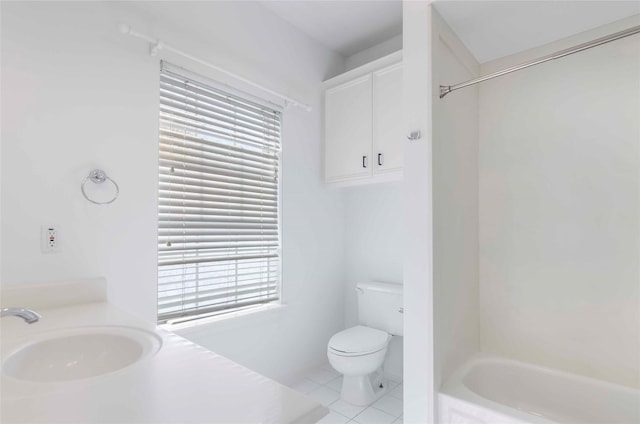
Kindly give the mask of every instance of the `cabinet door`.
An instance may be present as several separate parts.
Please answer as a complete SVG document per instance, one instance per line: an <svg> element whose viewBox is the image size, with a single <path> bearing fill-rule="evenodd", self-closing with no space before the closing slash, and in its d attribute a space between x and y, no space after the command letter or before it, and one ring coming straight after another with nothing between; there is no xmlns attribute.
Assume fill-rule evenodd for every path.
<svg viewBox="0 0 640 424"><path fill-rule="evenodd" d="M329 182L349 178L370 176L374 162L371 157L372 129L371 103L372 97L371 76L368 75L327 90L325 96L325 180Z"/></svg>
<svg viewBox="0 0 640 424"><path fill-rule="evenodd" d="M403 167L404 145L402 126L402 64L399 63L373 73L373 91L374 95L373 102L373 174L382 174L400 171Z"/></svg>

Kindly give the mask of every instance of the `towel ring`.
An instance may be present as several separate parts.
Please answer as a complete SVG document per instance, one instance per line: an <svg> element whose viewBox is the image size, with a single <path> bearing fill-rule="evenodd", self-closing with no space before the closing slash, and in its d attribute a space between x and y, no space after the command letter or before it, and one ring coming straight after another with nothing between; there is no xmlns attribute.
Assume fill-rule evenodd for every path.
<svg viewBox="0 0 640 424"><path fill-rule="evenodd" d="M106 175L104 171L99 169L95 169L90 171L89 175L85 177L81 184L81 189L82 193L87 200L92 203L99 205L109 204L113 202L118 198L119 194L119 187L117 183L112 179ZM101 184L108 180L108 181L112 183L116 190L114 197L110 200L104 202L100 202L93 200L86 194L85 189L85 185L88 180L90 180L94 183Z"/></svg>

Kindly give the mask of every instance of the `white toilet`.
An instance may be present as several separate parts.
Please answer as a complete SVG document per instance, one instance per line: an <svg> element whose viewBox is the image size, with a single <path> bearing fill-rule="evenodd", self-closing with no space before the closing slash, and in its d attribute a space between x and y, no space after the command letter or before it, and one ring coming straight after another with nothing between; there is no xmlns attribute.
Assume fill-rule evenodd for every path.
<svg viewBox="0 0 640 424"><path fill-rule="evenodd" d="M403 336L403 310L402 285L376 282L369 282L357 284L359 325L344 330L331 337L328 344L327 354L330 363L334 369L344 375L341 393L342 400L352 404L362 406L368 405L381 396L386 390L386 382L383 377L381 367L384 361L389 343L393 335Z"/></svg>

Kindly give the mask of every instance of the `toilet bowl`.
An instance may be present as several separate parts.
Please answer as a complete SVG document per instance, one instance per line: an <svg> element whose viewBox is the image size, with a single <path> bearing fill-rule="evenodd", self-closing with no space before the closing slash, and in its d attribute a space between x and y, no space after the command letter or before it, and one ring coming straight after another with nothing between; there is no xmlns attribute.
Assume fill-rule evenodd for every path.
<svg viewBox="0 0 640 424"><path fill-rule="evenodd" d="M341 398L345 401L354 405L363 406L368 405L381 396L386 390L386 383L383 377L382 368L390 341L393 336L403 336L403 318L402 285L378 282L357 283L356 291L357 295L359 325L341 331L332 336L328 343L327 350L327 357L333 368L344 376L341 391Z"/></svg>
<svg viewBox="0 0 640 424"><path fill-rule="evenodd" d="M327 354L329 361L333 368L344 376L341 391L342 399L354 405L363 406L370 404L384 393L386 389L386 383L383 379L380 369L384 361L391 335L383 331L359 325L335 334L330 340L328 344Z"/></svg>

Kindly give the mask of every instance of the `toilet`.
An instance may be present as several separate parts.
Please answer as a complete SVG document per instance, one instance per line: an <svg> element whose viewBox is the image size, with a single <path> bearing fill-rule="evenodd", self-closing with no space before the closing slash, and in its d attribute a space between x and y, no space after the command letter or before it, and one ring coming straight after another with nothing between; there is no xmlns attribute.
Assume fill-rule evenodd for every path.
<svg viewBox="0 0 640 424"><path fill-rule="evenodd" d="M354 405L363 406L368 405L384 394L387 385L382 372L382 367L390 340L394 336L403 336L403 308L402 285L378 282L357 283L358 312L359 324L335 334L329 341L327 351L329 361L333 368L344 376L341 391L341 398L345 401Z"/></svg>

